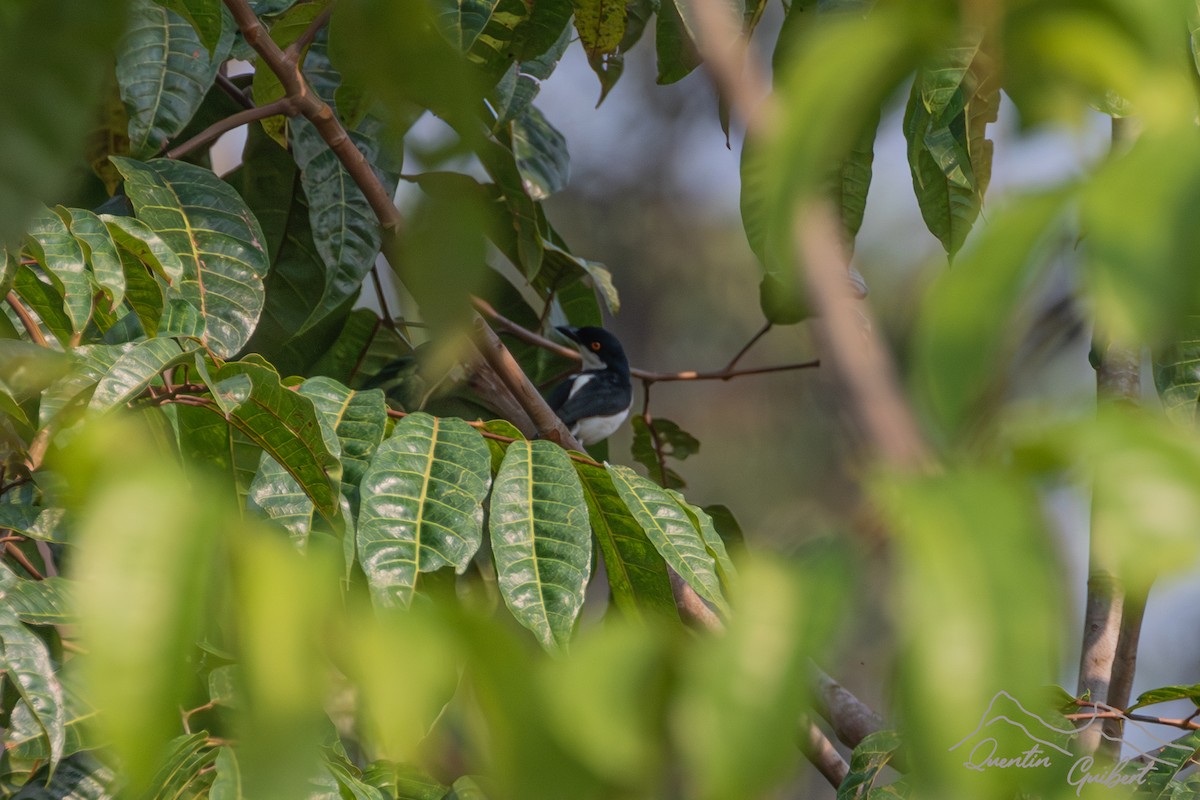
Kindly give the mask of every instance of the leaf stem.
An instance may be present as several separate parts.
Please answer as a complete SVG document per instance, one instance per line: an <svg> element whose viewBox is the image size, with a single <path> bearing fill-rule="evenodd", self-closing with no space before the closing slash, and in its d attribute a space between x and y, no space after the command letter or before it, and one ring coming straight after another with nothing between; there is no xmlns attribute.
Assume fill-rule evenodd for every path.
<svg viewBox="0 0 1200 800"><path fill-rule="evenodd" d="M214 123L183 143L167 151L165 158L177 159L214 141L224 134L243 125L273 116L282 115L292 116L296 113L293 101L287 96L262 106L252 106Z"/></svg>
<svg viewBox="0 0 1200 800"><path fill-rule="evenodd" d="M28 310L13 291L9 291L5 300L18 316L22 325L34 343L44 347L48 347L48 343L36 321Z"/></svg>

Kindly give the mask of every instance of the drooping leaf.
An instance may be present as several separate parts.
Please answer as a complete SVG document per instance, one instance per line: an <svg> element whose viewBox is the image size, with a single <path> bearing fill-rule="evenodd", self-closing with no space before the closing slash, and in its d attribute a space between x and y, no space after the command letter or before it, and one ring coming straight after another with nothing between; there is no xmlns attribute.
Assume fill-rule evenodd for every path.
<svg viewBox="0 0 1200 800"><path fill-rule="evenodd" d="M512 122L512 139L517 168L521 175L526 194L535 201L541 201L566 187L569 173L569 163L566 142L561 133L551 125L536 107L530 106Z"/></svg>
<svg viewBox="0 0 1200 800"><path fill-rule="evenodd" d="M122 303L125 292L125 279L121 261L111 234L102 220L92 212L80 209L66 209L59 206L58 213L70 227L71 234L82 244L86 258L92 269L93 277L100 288L106 291L110 300L110 309L115 310Z"/></svg>
<svg viewBox="0 0 1200 800"><path fill-rule="evenodd" d="M723 612L728 612L728 605L721 592L714 558L708 553L704 540L693 525L687 512L663 489L624 466L609 464L607 470L619 495L637 522L668 565L678 573L700 596Z"/></svg>
<svg viewBox="0 0 1200 800"><path fill-rule="evenodd" d="M590 58L594 58L614 53L621 42L625 29L625 5L623 0L574 0L575 26L581 41Z"/></svg>
<svg viewBox="0 0 1200 800"><path fill-rule="evenodd" d="M316 324L357 290L375 262L382 244L379 221L366 198L336 155L329 148L309 122L297 119L291 125L291 142L301 174L301 184L308 202L312 238L325 266L325 289L308 319L298 332L302 333ZM377 152L373 140L351 131L351 137L370 163L374 162Z"/></svg>
<svg viewBox="0 0 1200 800"><path fill-rule="evenodd" d="M1188 316L1176 341L1162 351L1155 354L1155 383L1165 411L1169 418L1184 425L1194 426L1199 418L1200 404L1200 317Z"/></svg>
<svg viewBox="0 0 1200 800"><path fill-rule="evenodd" d="M549 650L565 650L581 607L590 569L591 546L584 493L567 453L552 442L541 440L530 442L520 441L510 444L494 483L489 511L489 528L501 594L513 615Z"/></svg>
<svg viewBox="0 0 1200 800"><path fill-rule="evenodd" d="M490 456L481 436L459 419L439 419L419 412L398 422L391 437L380 444L361 482L362 499L357 536L359 558L376 603L383 606L410 605L420 573L451 565L460 574L480 545L482 537L482 502L488 489Z"/></svg>
<svg viewBox="0 0 1200 800"><path fill-rule="evenodd" d="M22 789L18 796L23 800L117 800L120 778L113 769L103 764L89 753L78 753L66 759L50 774L49 769L44 768L35 773Z"/></svg>
<svg viewBox="0 0 1200 800"><path fill-rule="evenodd" d="M26 705L49 742L50 764L51 768L62 758L65 744L65 713L62 687L54 671L53 663L44 643L19 621L15 608L0 604L0 663L22 702Z"/></svg>
<svg viewBox="0 0 1200 800"><path fill-rule="evenodd" d="M235 751L230 746L223 746L218 750L214 763L215 776L209 794L210 800L245 800L242 788L241 772Z"/></svg>
<svg viewBox="0 0 1200 800"><path fill-rule="evenodd" d="M978 215L990 176L992 147L985 135L986 125L995 119L999 101L999 88L990 63L977 41L948 50L938 62L918 72L906 111L904 125L915 192L927 226L951 256L958 251Z"/></svg>
<svg viewBox="0 0 1200 800"><path fill-rule="evenodd" d="M212 375L217 392L224 381L244 377L251 379L248 389L241 383L229 421L284 468L313 502L317 511L330 520L336 519L342 465L329 450L312 400L286 388L281 382L278 374L269 366L249 360L227 363Z"/></svg>
<svg viewBox="0 0 1200 800"><path fill-rule="evenodd" d="M627 615L636 618L643 616L661 616L667 619L677 618L677 614L665 562L627 507L613 484L613 480L602 467L576 463L588 507L591 526L603 558L614 603Z"/></svg>
<svg viewBox="0 0 1200 800"><path fill-rule="evenodd" d="M124 159L114 159L126 180L126 190L141 220L153 228L183 261L184 278L171 288L161 325L173 333L198 336L218 357L231 357L245 344L257 323L264 301L263 279L269 267L262 229L238 194L208 170L180 162L160 159L145 163Z"/></svg>
<svg viewBox="0 0 1200 800"><path fill-rule="evenodd" d="M736 579L736 569L726 550L724 542L717 531L713 520L706 511L687 502L685 498L675 490L668 492L687 513L693 525L700 534L708 553L713 559L723 588L728 592L732 587Z"/></svg>
<svg viewBox="0 0 1200 800"><path fill-rule="evenodd" d="M56 289L48 279L42 280L32 267L23 264L18 267L13 284L13 288L20 299L36 313L42 324L65 348L69 347L75 327L65 311L61 292Z"/></svg>
<svg viewBox="0 0 1200 800"><path fill-rule="evenodd" d="M65 732L64 757L55 770L55 780L63 770L70 772L79 759L71 757L83 750L96 747L101 743L91 729L97 712L82 697L71 672L59 671L64 701ZM50 761L50 750L47 740L30 707L19 702L12 710L4 741L8 766L16 771L27 765L30 772ZM40 781L36 777L27 783L23 792L27 792ZM69 795L52 795L56 798Z"/></svg>
<svg viewBox="0 0 1200 800"><path fill-rule="evenodd" d="M521 30L527 32L545 23L547 31L557 29L559 35L542 52L537 51L544 46L536 41L537 34L529 32L518 50L517 60L502 75L488 97L496 118L494 127L502 127L516 118L532 103L540 90L541 83L551 75L572 39L572 29L570 25L571 5L569 0L555 0L551 2L535 4L531 17ZM522 58L522 50L538 54ZM553 18L556 13L562 18Z"/></svg>
<svg viewBox="0 0 1200 800"><path fill-rule="evenodd" d="M1191 685L1169 686L1143 692L1138 696L1134 704L1125 710L1132 711L1138 708L1151 705L1185 699L1200 707L1200 683Z"/></svg>
<svg viewBox="0 0 1200 800"><path fill-rule="evenodd" d="M1148 771L1142 773L1143 765L1137 764L1136 774L1142 778L1136 781L1139 785L1137 795L1162 799L1181 797L1185 797L1193 792L1189 792L1177 794L1171 790L1171 782L1180 772L1191 764L1200 750L1200 731L1192 730L1173 740L1155 752L1152 764Z"/></svg>
<svg viewBox="0 0 1200 800"><path fill-rule="evenodd" d="M47 207L35 214L30 223L29 234L38 262L54 283L63 300L63 305L74 331L82 331L91 317L92 309L92 286L87 273L83 250L79 242L74 238L61 218Z"/></svg>
<svg viewBox="0 0 1200 800"><path fill-rule="evenodd" d="M372 785L379 787L399 800L443 800L447 794L448 788L416 766L385 761L376 761L368 765L364 772L363 778Z"/></svg>
<svg viewBox="0 0 1200 800"><path fill-rule="evenodd" d="M201 796L214 780L212 766L218 755L218 750L209 745L207 732L200 732L179 736L168 744L167 755L162 767L150 782L154 790L147 795L147 800L173 800L173 798Z"/></svg>
<svg viewBox="0 0 1200 800"><path fill-rule="evenodd" d="M124 404L142 392L161 373L170 367L190 361L197 350L195 346L185 347L172 338L154 338L139 343L116 360L98 384L89 405L92 410L102 411Z"/></svg>
<svg viewBox="0 0 1200 800"><path fill-rule="evenodd" d="M177 13L148 0L133 0L130 25L118 51L117 76L129 117L129 138L133 155L144 158L158 154L184 127L198 108L233 44L233 27L223 32L214 53L210 53L191 24Z"/></svg>
<svg viewBox="0 0 1200 800"><path fill-rule="evenodd" d="M657 483L667 489L685 488L686 483L680 475L666 463L668 458L683 460L699 450L700 443L695 437L683 430L671 420L660 418L653 419L650 427L642 417L634 415L632 422L634 435L631 446L631 453L636 461L645 467L649 476Z"/></svg>
<svg viewBox="0 0 1200 800"><path fill-rule="evenodd" d="M679 0L664 0L659 7L655 29L658 74L657 82L664 85L674 83L685 77L702 62L701 56L680 12L682 4Z"/></svg>

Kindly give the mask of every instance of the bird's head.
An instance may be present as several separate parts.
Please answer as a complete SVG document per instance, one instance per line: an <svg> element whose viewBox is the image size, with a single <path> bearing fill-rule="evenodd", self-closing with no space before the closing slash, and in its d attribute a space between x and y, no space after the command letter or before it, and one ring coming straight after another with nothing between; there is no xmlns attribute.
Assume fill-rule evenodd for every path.
<svg viewBox="0 0 1200 800"><path fill-rule="evenodd" d="M628 370L628 362L621 343L613 334L602 328L596 327L573 327L561 326L556 329L578 345L583 358L584 368L591 369L607 367Z"/></svg>

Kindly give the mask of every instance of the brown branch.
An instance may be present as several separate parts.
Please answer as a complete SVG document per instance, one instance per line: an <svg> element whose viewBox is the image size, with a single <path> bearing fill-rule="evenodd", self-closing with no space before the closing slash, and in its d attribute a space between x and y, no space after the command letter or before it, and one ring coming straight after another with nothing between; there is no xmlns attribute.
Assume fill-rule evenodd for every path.
<svg viewBox="0 0 1200 800"><path fill-rule="evenodd" d="M666 457L661 439L654 425L653 418L650 413L650 393L652 382L643 381L643 406L642 419L651 438L652 445L655 452L660 475L659 483L667 489L667 472Z"/></svg>
<svg viewBox="0 0 1200 800"><path fill-rule="evenodd" d="M553 441L568 450L584 452L584 448L566 428L525 374L496 334L482 318L477 318L474 325L473 338L484 358L532 421L540 437Z"/></svg>
<svg viewBox="0 0 1200 800"><path fill-rule="evenodd" d="M284 51L287 58L299 63L302 54L313 42L320 31L329 23L332 13L332 6L324 10L313 20L302 34Z"/></svg>
<svg viewBox="0 0 1200 800"><path fill-rule="evenodd" d="M222 135L232 130L255 121L282 114L290 116L295 113L291 98L285 97L262 106L253 106L214 123L185 142L167 151L165 158L177 159L205 145L213 142Z"/></svg>
<svg viewBox="0 0 1200 800"><path fill-rule="evenodd" d="M4 546L5 553L15 561L32 577L36 580L44 580L44 575L38 570L21 550L13 542L6 542Z"/></svg>
<svg viewBox="0 0 1200 800"><path fill-rule="evenodd" d="M18 316L22 325L34 343L44 347L48 347L48 342L28 309L24 305L13 291L9 291L6 297L6 301Z"/></svg>
<svg viewBox="0 0 1200 800"><path fill-rule="evenodd" d="M388 305L377 264L372 264L370 274L380 307L381 317L383 324L391 330L398 332L397 325Z"/></svg>
<svg viewBox="0 0 1200 800"><path fill-rule="evenodd" d="M933 460L912 411L901 392L893 363L880 337L867 304L852 293L845 278L849 261L836 217L826 205L815 203L799 211L795 233L797 246L807 270L809 286L818 312L818 331L831 355L836 374L877 455L890 466L907 471L923 471L930 467Z"/></svg>
<svg viewBox="0 0 1200 800"><path fill-rule="evenodd" d="M884 723L880 716L848 690L814 664L810 663L810 676L814 707L820 715L830 723L838 739L850 748L856 747L867 735L883 729Z"/></svg>
<svg viewBox="0 0 1200 800"><path fill-rule="evenodd" d="M658 372L637 368L631 368L631 376L646 382L659 382L705 380L729 380L739 377L820 367L820 360L809 361L760 367L737 369L728 366L724 369L709 371L688 370L673 372ZM473 297L472 301L476 309L499 329L528 344L542 348L568 359L580 361L582 356L573 348L560 344L529 330L499 313L485 300ZM730 363L734 365L756 340L761 337L763 331L759 331L751 341Z"/></svg>
<svg viewBox="0 0 1200 800"><path fill-rule="evenodd" d="M773 325L770 321L767 321L734 356L728 363L724 369L727 372L734 370L737 364L761 338L765 335L772 329Z"/></svg>
<svg viewBox="0 0 1200 800"><path fill-rule="evenodd" d="M231 79L222 73L218 73L216 77L216 85L237 103L247 109L254 108L255 104Z"/></svg>
<svg viewBox="0 0 1200 800"><path fill-rule="evenodd" d="M849 766L819 727L805 715L799 722L798 745L801 751L834 788L839 788L849 772Z"/></svg>
<svg viewBox="0 0 1200 800"><path fill-rule="evenodd" d="M392 237L401 229L403 220L390 195L376 176L365 156L356 147L330 107L308 86L300 71L298 59L287 54L271 38L266 29L245 0L224 0L248 44L258 53L264 63L279 79L285 91L285 96L295 104L295 110L309 120L364 194L380 222L386 237Z"/></svg>

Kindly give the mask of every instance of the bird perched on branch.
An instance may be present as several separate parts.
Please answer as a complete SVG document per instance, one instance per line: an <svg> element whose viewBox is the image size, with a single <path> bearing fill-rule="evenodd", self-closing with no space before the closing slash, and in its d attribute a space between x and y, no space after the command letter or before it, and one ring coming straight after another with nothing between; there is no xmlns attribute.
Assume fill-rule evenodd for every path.
<svg viewBox="0 0 1200 800"><path fill-rule="evenodd" d="M609 437L628 416L632 403L632 385L629 364L621 344L613 334L599 327L557 327L558 331L578 345L582 356L584 370L568 378L556 387L548 398L548 403L572 434L584 445L590 445Z"/></svg>

